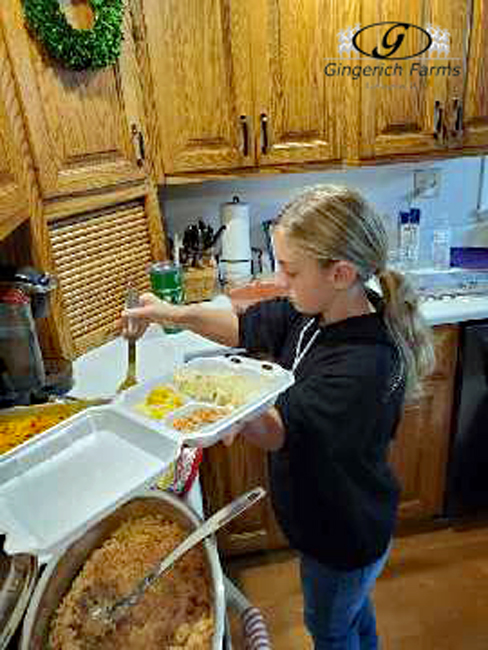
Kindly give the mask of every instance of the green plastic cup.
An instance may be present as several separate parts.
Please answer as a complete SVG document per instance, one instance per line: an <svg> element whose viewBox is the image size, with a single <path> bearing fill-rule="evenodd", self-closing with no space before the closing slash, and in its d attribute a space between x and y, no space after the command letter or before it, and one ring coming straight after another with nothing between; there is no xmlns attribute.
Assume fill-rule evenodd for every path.
<svg viewBox="0 0 488 650"><path fill-rule="evenodd" d="M150 282L153 293L162 300L176 304L180 304L184 301L183 280L183 275L181 266L173 264L170 262L159 262L150 266L149 271ZM164 325L163 328L165 332L169 334L181 331L181 328L170 325Z"/></svg>

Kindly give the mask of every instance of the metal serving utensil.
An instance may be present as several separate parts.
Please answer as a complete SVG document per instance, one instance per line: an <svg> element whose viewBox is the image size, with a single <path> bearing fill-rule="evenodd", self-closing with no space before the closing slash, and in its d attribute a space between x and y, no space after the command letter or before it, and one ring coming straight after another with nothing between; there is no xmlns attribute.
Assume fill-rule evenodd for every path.
<svg viewBox="0 0 488 650"><path fill-rule="evenodd" d="M136 367L136 337L132 331L132 325L130 317L127 324L127 336L128 362L126 376L124 380L119 384L116 390L117 394L137 384ZM139 297L137 289L130 284L128 285L125 304L128 309L139 306Z"/></svg>
<svg viewBox="0 0 488 650"><path fill-rule="evenodd" d="M236 517L265 496L266 492L262 487L257 487L242 495L218 511L194 530L188 537L154 567L136 586L130 593L108 606L97 606L90 613L92 619L108 624L113 624L123 613L127 608L137 604L148 588L170 568L182 555Z"/></svg>

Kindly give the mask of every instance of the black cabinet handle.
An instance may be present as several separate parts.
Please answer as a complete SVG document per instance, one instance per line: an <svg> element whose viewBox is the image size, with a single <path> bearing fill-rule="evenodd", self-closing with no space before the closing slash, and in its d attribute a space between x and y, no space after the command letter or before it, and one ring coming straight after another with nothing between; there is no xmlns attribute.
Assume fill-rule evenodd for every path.
<svg viewBox="0 0 488 650"><path fill-rule="evenodd" d="M145 160L146 155L145 154L145 142L143 133L140 129L138 133L139 153L139 158L138 163L141 167L142 166Z"/></svg>
<svg viewBox="0 0 488 650"><path fill-rule="evenodd" d="M463 128L463 104L461 99L457 98L453 100L454 120L454 127L452 135L457 136L461 135Z"/></svg>
<svg viewBox="0 0 488 650"><path fill-rule="evenodd" d="M131 131L132 137L136 139L137 153L136 157L136 161L138 166L143 166L145 159L145 145L144 136L142 132L134 122L131 126Z"/></svg>
<svg viewBox="0 0 488 650"><path fill-rule="evenodd" d="M246 157L249 155L249 130L247 120L247 115L241 115L240 120L242 128L243 136L243 156Z"/></svg>
<svg viewBox="0 0 488 650"><path fill-rule="evenodd" d="M265 155L268 151L268 118L266 113L261 113L260 117L261 127L262 140L261 145L261 152Z"/></svg>
<svg viewBox="0 0 488 650"><path fill-rule="evenodd" d="M442 140L443 136L443 108L441 102L437 99L434 104L434 138L437 140Z"/></svg>

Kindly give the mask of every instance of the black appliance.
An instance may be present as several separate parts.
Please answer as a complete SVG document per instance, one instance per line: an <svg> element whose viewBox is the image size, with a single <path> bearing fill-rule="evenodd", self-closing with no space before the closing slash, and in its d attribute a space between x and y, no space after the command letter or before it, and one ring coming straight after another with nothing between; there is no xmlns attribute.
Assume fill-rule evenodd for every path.
<svg viewBox="0 0 488 650"><path fill-rule="evenodd" d="M459 368L457 401L458 405L457 416L451 447L448 468L445 513L449 518L488 512L488 320L467 324L462 327L461 360Z"/></svg>
<svg viewBox="0 0 488 650"><path fill-rule="evenodd" d="M0 266L0 408L21 405L27 405L48 401L51 394L57 394L58 389L65 392L72 386L72 381L52 382L52 375L47 370L38 339L35 320L47 316L49 312L49 297L57 284L53 277L29 267L19 269L9 266Z"/></svg>

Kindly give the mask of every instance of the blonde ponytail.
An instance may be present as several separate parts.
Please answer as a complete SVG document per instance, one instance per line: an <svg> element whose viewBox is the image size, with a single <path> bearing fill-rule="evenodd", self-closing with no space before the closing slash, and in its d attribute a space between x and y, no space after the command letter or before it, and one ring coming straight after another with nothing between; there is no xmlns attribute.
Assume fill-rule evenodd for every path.
<svg viewBox="0 0 488 650"><path fill-rule="evenodd" d="M418 298L410 283L403 274L389 269L385 269L377 274L381 288L385 305L384 310L384 319L390 333L399 350L405 368L406 386L406 395L411 397L418 393L421 380L433 370L435 360L432 331L423 318L419 310Z"/></svg>

